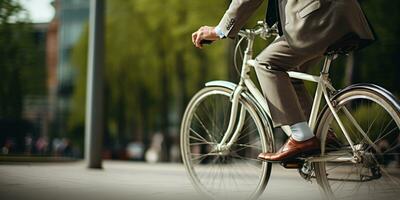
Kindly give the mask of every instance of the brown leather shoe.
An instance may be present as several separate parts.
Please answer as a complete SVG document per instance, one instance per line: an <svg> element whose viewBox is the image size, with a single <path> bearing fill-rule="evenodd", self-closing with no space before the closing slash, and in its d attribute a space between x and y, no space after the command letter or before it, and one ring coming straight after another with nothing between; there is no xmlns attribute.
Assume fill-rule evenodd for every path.
<svg viewBox="0 0 400 200"><path fill-rule="evenodd" d="M275 162L287 160L298 156L302 154L307 154L312 152L317 151L320 149L320 144L319 140L315 137L305 141L300 142L293 140L295 139L289 138L288 140L280 149L277 153L262 153L258 155L258 159L266 161Z"/></svg>

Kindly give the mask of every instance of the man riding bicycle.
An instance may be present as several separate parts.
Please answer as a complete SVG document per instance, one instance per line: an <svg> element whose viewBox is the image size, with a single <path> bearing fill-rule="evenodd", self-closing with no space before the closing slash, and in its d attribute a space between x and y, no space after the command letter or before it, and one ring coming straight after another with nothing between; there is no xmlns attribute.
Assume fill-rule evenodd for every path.
<svg viewBox="0 0 400 200"><path fill-rule="evenodd" d="M373 32L357 1L358 0L269 0L267 12L266 21L269 26L277 23L280 36L259 54L256 59L259 64L263 65L264 69L256 69L257 76L271 112L274 127L289 126L291 131L291 136L277 153L261 153L258 158L267 161L282 161L320 149L319 141L314 135L306 121L310 114L312 101L304 86L303 81L290 79L286 71L290 70L305 71L322 57L329 47L351 33L357 37L358 50L364 47L375 39ZM192 34L192 42L196 47L202 48L202 40L214 41L225 38L234 38L255 10L262 4L263 0L233 0L219 24L215 27L204 26Z"/></svg>

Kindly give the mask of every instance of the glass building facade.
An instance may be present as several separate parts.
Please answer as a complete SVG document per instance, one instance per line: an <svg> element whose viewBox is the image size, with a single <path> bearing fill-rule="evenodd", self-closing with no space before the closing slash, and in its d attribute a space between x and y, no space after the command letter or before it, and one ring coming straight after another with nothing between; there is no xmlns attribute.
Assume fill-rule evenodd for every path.
<svg viewBox="0 0 400 200"><path fill-rule="evenodd" d="M56 14L59 21L58 42L58 61L56 73L57 79L57 83L56 118L56 128L55 132L63 136L66 129L66 120L68 116L68 112L71 107L71 99L74 87L75 78L76 74L71 59L72 49L81 36L88 22L89 12L89 1L75 0L58 0L58 2Z"/></svg>

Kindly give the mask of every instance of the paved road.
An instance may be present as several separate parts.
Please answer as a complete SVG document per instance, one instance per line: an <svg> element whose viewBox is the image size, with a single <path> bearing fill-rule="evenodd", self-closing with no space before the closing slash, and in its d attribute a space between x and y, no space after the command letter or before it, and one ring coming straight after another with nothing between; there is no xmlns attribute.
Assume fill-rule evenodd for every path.
<svg viewBox="0 0 400 200"><path fill-rule="evenodd" d="M167 199L165 200L186 199L195 200L204 198L198 195L187 178L182 164L156 164L152 165L144 163L105 161L103 170L87 170L83 162L52 164L0 164L0 200L39 199L65 200L76 199L119 199L140 200ZM304 181L300 177L295 170L286 170L277 165L273 169L270 181L261 199L283 200L304 199L314 200L321 199L317 184Z"/></svg>

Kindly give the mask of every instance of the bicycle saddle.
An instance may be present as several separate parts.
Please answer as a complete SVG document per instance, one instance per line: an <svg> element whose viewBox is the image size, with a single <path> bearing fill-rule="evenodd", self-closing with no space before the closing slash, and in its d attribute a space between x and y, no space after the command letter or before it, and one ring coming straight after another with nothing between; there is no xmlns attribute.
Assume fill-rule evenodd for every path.
<svg viewBox="0 0 400 200"><path fill-rule="evenodd" d="M353 51L358 49L362 41L358 35L354 33L351 33L347 34L337 41L328 47L326 53L325 51L325 55L336 55L334 54L344 55L349 53Z"/></svg>

